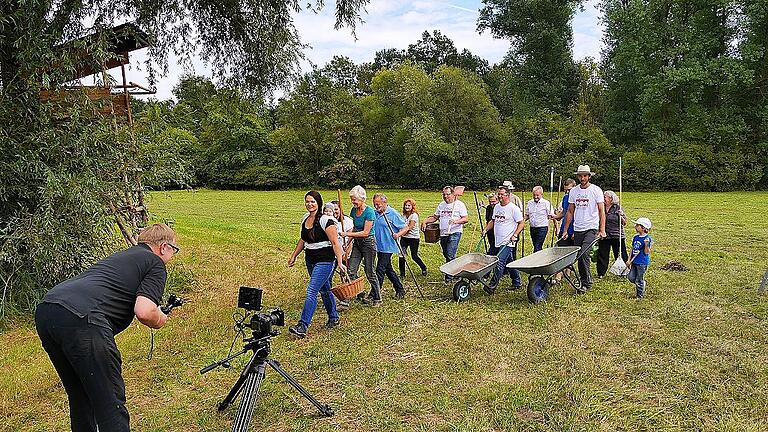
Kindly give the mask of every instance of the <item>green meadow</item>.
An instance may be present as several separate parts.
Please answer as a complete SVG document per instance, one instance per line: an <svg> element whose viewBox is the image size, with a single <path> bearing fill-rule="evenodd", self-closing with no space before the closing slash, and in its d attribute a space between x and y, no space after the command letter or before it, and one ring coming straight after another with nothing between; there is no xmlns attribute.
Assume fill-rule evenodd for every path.
<svg viewBox="0 0 768 432"><path fill-rule="evenodd" d="M326 317L320 305L306 340L295 340L284 327L273 341L273 357L315 396L335 409L337 415L325 419L273 371L268 371L254 414L252 430L287 431L521 431L525 430L642 431L671 430L764 431L768 426L768 295L757 295L758 282L768 266L768 193L624 193L624 208L630 217L648 216L654 221L652 263L647 275L648 293L643 301L633 299L634 286L616 277L604 277L585 295L577 296L568 285L553 287L548 303L529 305L524 292L500 291L489 297L476 285L468 302L455 303L437 268L443 262L438 245L422 243L421 252L430 274L417 278L427 299L420 299L409 276L406 300L395 300L391 283L384 282L384 304L380 309L357 305L343 314L340 328L323 330ZM199 190L152 194L150 205L157 220L173 221L182 251L172 263L171 288L192 300L173 314L169 324L154 334L154 355L149 361L150 331L136 322L118 337L133 431L221 431L229 429L236 405L220 414L215 407L234 383L247 358L237 359L229 370L218 369L201 376L198 369L228 354L239 285L263 286L265 308L280 307L286 311L286 325L295 324L300 314L308 278L303 264L289 269L286 262L298 238L304 191L245 192ZM17 318L0 331L0 431L64 431L69 427L67 399L53 367L41 347L30 318ZM423 217L432 213L440 198L439 192L398 191L387 194L397 209L406 197L415 198ZM462 198L470 210L459 252L474 250L480 232L471 192ZM663 271L660 266L672 260L684 263L688 272ZM336 192L325 191L325 200L335 199Z"/></svg>

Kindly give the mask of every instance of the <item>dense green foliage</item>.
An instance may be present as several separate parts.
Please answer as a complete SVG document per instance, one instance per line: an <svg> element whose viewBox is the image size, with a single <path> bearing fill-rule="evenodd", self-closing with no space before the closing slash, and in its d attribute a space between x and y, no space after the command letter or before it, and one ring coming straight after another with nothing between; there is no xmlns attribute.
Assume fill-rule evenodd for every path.
<svg viewBox="0 0 768 432"><path fill-rule="evenodd" d="M546 180L549 165L566 174L585 161L604 171L603 178L615 182L605 171L614 171L618 153L607 141L598 126L577 116L573 118L542 110L536 116L503 118L490 99L487 84L474 72L450 66L440 66L430 74L408 60L391 68L380 69L365 83L366 66L356 66L346 58L335 58L330 64L303 77L295 89L271 109L241 93L228 89L219 89L200 77L185 77L174 91L179 100L171 109L168 102L145 103L137 116L141 121L162 111L166 118L153 124L164 124L174 133L197 138L184 141L189 145L187 154L195 160L193 185L209 185L221 188L268 188L318 186L345 187L360 183L384 184L399 187L435 188L449 183L480 187L492 186L505 179L512 179L526 188Z"/></svg>
<svg viewBox="0 0 768 432"><path fill-rule="evenodd" d="M658 2L641 0L616 0L603 3L606 30L604 55L600 64L591 58L573 61L570 21L581 2L575 0L506 2L487 0L477 24L512 43L504 62L492 66L465 49L461 54L452 41L438 31L426 32L406 49L387 49L377 52L372 62L357 65L341 56L303 76L291 92L272 106L241 93L236 96L260 122L246 138L237 136L243 123L231 111L233 127L223 129L224 135L207 134L204 143L201 129L190 129L206 150L193 185L244 188L302 187L312 185L338 187L362 182L402 187L434 187L451 182L484 187L508 178L525 187L545 182L549 165L566 175L579 163L588 163L600 173L599 184L617 187L616 160L624 155L627 186L633 189L708 190L754 189L768 186L768 107L766 87L768 80L766 5L760 2L711 0ZM190 76L180 83L180 88L199 82L194 102L228 90ZM195 125L205 124L209 115L221 116L214 97ZM190 106L189 95L177 90L178 107ZM211 162L221 150L229 164L224 168ZM257 150L260 156L245 157L245 148Z"/></svg>
<svg viewBox="0 0 768 432"><path fill-rule="evenodd" d="M211 175L199 179L213 185L250 187L273 184L274 173L257 168L272 162L262 112L256 113L252 102L239 99L234 91L220 91L212 96L205 94L206 116L195 115L195 108L156 102L144 108L133 132L123 119L94 115L110 98L93 103L84 92L71 92L66 100L41 103L40 90L57 92L80 70L94 70L114 59L117 40L151 40L149 71L151 79L166 68L169 52L187 62L194 53L210 63L220 81L246 89L251 94L263 95L295 78L303 49L293 24L292 14L304 6L292 1L245 0L240 2L159 0L75 1L7 0L0 5L0 243L0 320L9 308L29 310L43 292L116 248L122 237L131 242L144 221L142 184L177 187L194 183L191 168L204 160ZM358 10L367 0L336 1L336 26L354 27ZM115 25L132 19L138 26L121 26L126 32L112 30ZM104 77L98 76L95 84L105 86ZM306 7L320 9L323 1Z"/></svg>
<svg viewBox="0 0 768 432"><path fill-rule="evenodd" d="M576 97L579 78L578 69L572 57L573 34L570 22L581 0L484 0L485 7L481 11L479 26L480 30L489 29L494 36L511 40L511 48L505 60L506 68L497 71L506 81L498 100L505 112L527 115L535 114L537 110L546 109L563 114L567 113Z"/></svg>
<svg viewBox="0 0 768 432"><path fill-rule="evenodd" d="M605 2L606 44L603 68L606 81L606 114L604 129L611 143L627 150L628 181L642 188L651 188L662 178L667 188L727 190L767 185L766 167L768 95L766 88L768 77L766 17L768 6L765 2L709 0L664 1L610 0Z"/></svg>

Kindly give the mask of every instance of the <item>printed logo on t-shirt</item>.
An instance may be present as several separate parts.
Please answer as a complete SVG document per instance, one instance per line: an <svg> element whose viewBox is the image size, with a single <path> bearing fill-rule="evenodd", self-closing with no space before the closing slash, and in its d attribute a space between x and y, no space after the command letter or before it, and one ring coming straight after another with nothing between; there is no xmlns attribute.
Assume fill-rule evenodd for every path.
<svg viewBox="0 0 768 432"><path fill-rule="evenodd" d="M575 203L574 203L576 207L588 207L590 202L589 196L585 197L581 197L577 196L575 199Z"/></svg>

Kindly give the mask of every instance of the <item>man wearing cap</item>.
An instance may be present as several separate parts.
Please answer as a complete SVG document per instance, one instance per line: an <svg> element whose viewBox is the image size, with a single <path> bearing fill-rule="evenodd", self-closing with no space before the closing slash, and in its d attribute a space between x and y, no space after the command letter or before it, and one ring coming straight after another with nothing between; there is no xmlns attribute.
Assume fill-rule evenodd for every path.
<svg viewBox="0 0 768 432"><path fill-rule="evenodd" d="M487 233L493 230L495 238L495 246L488 254L498 256L497 266L489 286L483 289L489 294L493 294L504 273L508 273L512 280L512 290L519 289L522 285L519 271L515 269L509 269L505 266L516 259L516 247L519 236L524 227L523 215L519 207L510 201L511 192L506 185L498 186L497 196L500 202L494 206L493 219L486 224L483 232Z"/></svg>
<svg viewBox="0 0 768 432"><path fill-rule="evenodd" d="M602 189L596 185L590 183L591 178L594 174L588 165L579 165L576 174L580 184L570 190L568 212L566 217L565 226L573 222L573 245L581 247L580 256L578 266L581 283L580 292L584 292L592 287L591 266L591 254L589 250L597 239L605 237L605 216L604 197ZM564 233L561 239L566 239L568 233Z"/></svg>
<svg viewBox="0 0 768 432"><path fill-rule="evenodd" d="M440 243L443 255L447 263L455 258L463 230L463 225L468 222L468 212L464 203L457 199L452 186L445 186L442 191L443 201L438 206L434 214L425 219L421 226L423 232L428 224L439 220L440 230ZM446 275L445 280L448 282L452 279Z"/></svg>
<svg viewBox="0 0 768 432"><path fill-rule="evenodd" d="M522 210L523 206L523 203L521 198L513 193L515 189L514 185L511 181L507 180L502 183L502 187L503 186L509 191L510 201L517 206Z"/></svg>

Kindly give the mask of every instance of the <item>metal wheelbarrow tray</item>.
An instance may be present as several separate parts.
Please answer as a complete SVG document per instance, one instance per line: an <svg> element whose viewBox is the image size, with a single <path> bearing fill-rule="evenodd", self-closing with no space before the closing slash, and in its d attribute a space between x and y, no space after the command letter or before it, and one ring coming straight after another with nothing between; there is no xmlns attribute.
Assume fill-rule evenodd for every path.
<svg viewBox="0 0 768 432"><path fill-rule="evenodd" d="M579 256L580 247L576 246L554 247L541 250L507 264L507 268L518 270L529 274L528 293L528 299L533 303L538 303L548 298L548 290L551 285L554 275L564 270L571 270L574 276L569 276L566 271L563 276L577 292L582 292L581 284L574 265Z"/></svg>
<svg viewBox="0 0 768 432"><path fill-rule="evenodd" d="M487 255L480 253L468 253L444 264L439 267L440 271L446 275L459 280L454 284L453 295L455 301L465 301L469 296L470 292L470 288L473 283L479 283L487 287L488 285L486 280L496 267L498 263L498 257L491 255Z"/></svg>

